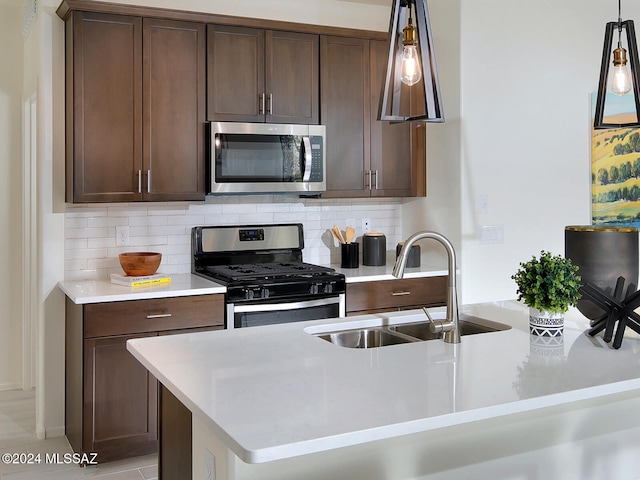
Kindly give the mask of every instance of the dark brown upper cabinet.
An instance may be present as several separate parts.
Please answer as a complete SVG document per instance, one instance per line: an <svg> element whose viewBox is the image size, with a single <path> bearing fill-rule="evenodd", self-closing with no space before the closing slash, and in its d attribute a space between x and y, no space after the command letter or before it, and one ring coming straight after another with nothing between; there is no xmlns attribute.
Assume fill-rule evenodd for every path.
<svg viewBox="0 0 640 480"><path fill-rule="evenodd" d="M327 190L322 197L404 197L424 195L426 179L425 175L424 126L419 124L395 124L377 121L380 94L388 50L385 41L333 36L321 36L321 121L327 128Z"/></svg>
<svg viewBox="0 0 640 480"><path fill-rule="evenodd" d="M171 20L149 19L133 16L75 11L66 22L67 114L67 202L112 202L204 200L204 133L206 88L206 30L204 24Z"/></svg>
<svg viewBox="0 0 640 480"><path fill-rule="evenodd" d="M319 35L221 25L209 25L207 58L208 80L208 101L207 118L212 121L262 122L272 123L319 124L319 93L318 89L319 47Z"/></svg>

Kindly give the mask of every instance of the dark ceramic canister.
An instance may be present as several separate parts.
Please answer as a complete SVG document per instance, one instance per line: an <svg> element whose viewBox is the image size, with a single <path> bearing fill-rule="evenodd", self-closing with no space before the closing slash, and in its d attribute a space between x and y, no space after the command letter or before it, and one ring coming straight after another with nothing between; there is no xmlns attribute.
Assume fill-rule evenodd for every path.
<svg viewBox="0 0 640 480"><path fill-rule="evenodd" d="M347 243L341 244L341 268L359 268L359 245L356 241L351 243Z"/></svg>
<svg viewBox="0 0 640 480"><path fill-rule="evenodd" d="M633 227L596 226L566 226L565 231L565 257L571 259L573 263L579 267L578 274L581 278L581 284L591 283L612 295L617 279L620 275L625 278L625 293L631 284L633 290L638 286L639 264L639 250L638 229ZM594 320L600 317L604 312L589 300L585 298L578 301L577 306L581 313L590 319Z"/></svg>
<svg viewBox="0 0 640 480"><path fill-rule="evenodd" d="M377 232L371 232L363 234L363 265L372 266L382 266L386 264L386 238L384 234Z"/></svg>
<svg viewBox="0 0 640 480"><path fill-rule="evenodd" d="M420 267L421 261L421 253L420 246L414 244L411 248L407 257L406 267L411 268ZM398 257L403 246L405 242L399 242L396 247L396 258Z"/></svg>

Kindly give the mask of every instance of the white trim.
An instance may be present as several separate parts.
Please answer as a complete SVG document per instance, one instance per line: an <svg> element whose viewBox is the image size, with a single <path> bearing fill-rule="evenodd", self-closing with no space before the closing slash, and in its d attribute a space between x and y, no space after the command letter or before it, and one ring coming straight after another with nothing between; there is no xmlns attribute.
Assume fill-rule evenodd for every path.
<svg viewBox="0 0 640 480"><path fill-rule="evenodd" d="M34 357L37 351L35 329L37 322L38 303L37 292L34 292L33 285L37 285L37 243L36 239L37 225L36 197L37 189L36 181L37 143L37 108L36 95L34 91L23 103L23 163L22 178L23 182L22 261L23 274L22 297L22 388L27 391L35 386L35 365Z"/></svg>

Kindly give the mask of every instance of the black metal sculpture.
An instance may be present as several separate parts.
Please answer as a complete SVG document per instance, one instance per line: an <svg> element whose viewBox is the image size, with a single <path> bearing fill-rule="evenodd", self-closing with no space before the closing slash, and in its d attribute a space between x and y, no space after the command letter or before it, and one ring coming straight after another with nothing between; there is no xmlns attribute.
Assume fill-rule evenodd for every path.
<svg viewBox="0 0 640 480"><path fill-rule="evenodd" d="M613 340L612 347L618 350L621 346L625 330L628 327L640 334L640 316L634 310L640 306L640 291L636 290L636 285L630 284L627 288L626 294L623 299L625 277L619 276L612 296L597 286L591 283L586 283L581 289L584 298L591 301L605 312L599 317L591 322L591 329L587 332L592 337L604 330L603 340L608 343Z"/></svg>

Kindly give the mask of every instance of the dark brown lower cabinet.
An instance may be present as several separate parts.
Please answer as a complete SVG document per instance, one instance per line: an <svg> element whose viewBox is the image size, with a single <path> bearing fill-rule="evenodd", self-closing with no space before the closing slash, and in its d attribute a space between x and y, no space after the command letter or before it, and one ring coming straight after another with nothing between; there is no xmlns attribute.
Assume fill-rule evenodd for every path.
<svg viewBox="0 0 640 480"><path fill-rule="evenodd" d="M197 296L78 305L67 299L66 311L65 380L65 425L67 437L75 453L97 453L96 460L101 463L158 452L158 381L126 349L127 339L218 329L224 327L224 295L204 295ZM182 478L168 474L165 478Z"/></svg>
<svg viewBox="0 0 640 480"><path fill-rule="evenodd" d="M348 283L346 290L346 310L348 316L414 309L426 306L441 306L446 304L447 276L435 276L418 278Z"/></svg>

